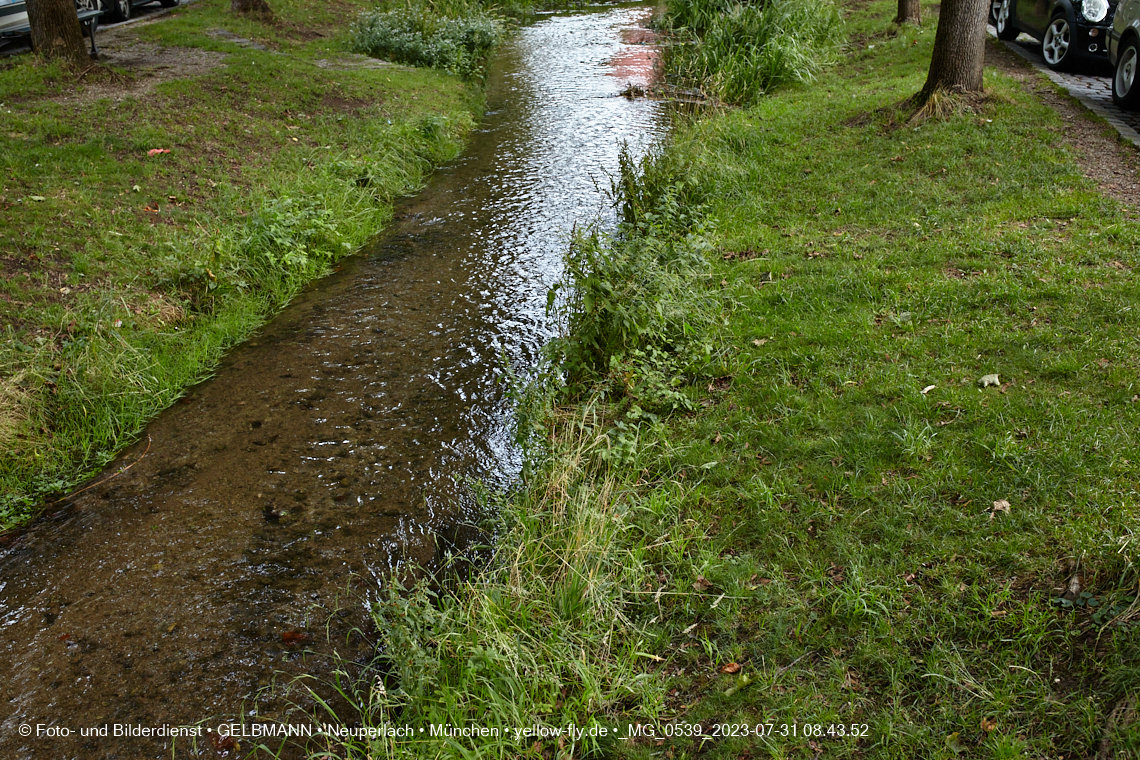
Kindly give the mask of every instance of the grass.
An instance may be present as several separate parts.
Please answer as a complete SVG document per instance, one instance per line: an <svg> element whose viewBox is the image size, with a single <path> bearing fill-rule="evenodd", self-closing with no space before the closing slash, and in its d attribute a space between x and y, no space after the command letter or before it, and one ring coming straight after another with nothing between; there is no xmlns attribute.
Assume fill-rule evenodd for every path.
<svg viewBox="0 0 1140 760"><path fill-rule="evenodd" d="M128 31L142 42L182 50L175 58L213 56L223 65L139 90L137 73L95 70L77 79L25 55L0 65L0 208L0 262L4 266L0 295L0 530L25 522L45 499L78 483L104 465L188 385L205 376L222 354L283 306L298 289L352 251L388 220L392 199L417 189L433 166L457 154L480 106L479 90L446 73L395 67L376 69L321 67L349 50L349 27L367 2L313 5L287 0L274 1L275 26L233 15L225 0L205 0ZM262 43L266 50L250 49L214 33L218 29Z"/></svg>
<svg viewBox="0 0 1140 760"><path fill-rule="evenodd" d="M358 703L366 723L616 727L617 740L444 738L350 744L336 748L344 756L1055 758L1140 756L1140 726L1133 720L1140 681L1136 482L1140 480L1136 212L1099 193L1077 168L1060 118L1008 76L986 71L987 99L943 120L899 127L894 106L922 88L934 30L890 25L896 6L880 1L846 9L847 30L862 42L812 85L771 93L747 110L726 111L680 127L661 156L625 176L626 224L619 236L570 253L580 294L565 299L573 329L553 351L562 361L520 409L531 465L518 492L494 503L502 527L487 571L437 596L424 589L393 595L375 610L387 638L378 665L385 677ZM671 310L686 287L699 322L678 334L673 319L588 303L583 294L621 293L620 305L634 304L638 293L667 293ZM706 251L707 266L670 267L697 247ZM659 268L622 265L668 248ZM635 382L647 366L660 382Z"/></svg>

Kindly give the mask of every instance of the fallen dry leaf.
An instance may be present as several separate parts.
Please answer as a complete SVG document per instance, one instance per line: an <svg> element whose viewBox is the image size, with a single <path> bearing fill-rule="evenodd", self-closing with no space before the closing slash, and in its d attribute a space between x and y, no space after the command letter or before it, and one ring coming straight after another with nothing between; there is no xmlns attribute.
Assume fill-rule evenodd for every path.
<svg viewBox="0 0 1140 760"><path fill-rule="evenodd" d="M982 718L980 724L981 729L986 732L989 733L993 732L997 727L997 721L993 719Z"/></svg>
<svg viewBox="0 0 1140 760"><path fill-rule="evenodd" d="M1000 512L1010 513L1010 503L1006 500L993 501L993 506L990 512L990 519L992 520L997 513Z"/></svg>
<svg viewBox="0 0 1140 760"><path fill-rule="evenodd" d="M734 661L720 667L720 673L733 674L740 672L742 666Z"/></svg>
<svg viewBox="0 0 1140 760"><path fill-rule="evenodd" d="M692 585L693 588L699 592L704 592L711 588L714 585L702 576L698 576L698 579Z"/></svg>

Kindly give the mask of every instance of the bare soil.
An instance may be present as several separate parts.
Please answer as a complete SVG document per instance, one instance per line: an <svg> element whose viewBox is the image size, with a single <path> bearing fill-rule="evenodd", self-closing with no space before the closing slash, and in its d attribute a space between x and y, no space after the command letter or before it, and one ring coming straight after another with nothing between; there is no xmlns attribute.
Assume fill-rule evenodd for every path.
<svg viewBox="0 0 1140 760"><path fill-rule="evenodd" d="M73 91L58 100L63 103L86 103L106 98L117 101L145 96L159 83L204 75L224 65L227 54L194 48L166 47L140 40L131 28L109 30L98 37L100 55L99 62L100 75L80 90ZM125 72L126 76L106 75L113 70Z"/></svg>

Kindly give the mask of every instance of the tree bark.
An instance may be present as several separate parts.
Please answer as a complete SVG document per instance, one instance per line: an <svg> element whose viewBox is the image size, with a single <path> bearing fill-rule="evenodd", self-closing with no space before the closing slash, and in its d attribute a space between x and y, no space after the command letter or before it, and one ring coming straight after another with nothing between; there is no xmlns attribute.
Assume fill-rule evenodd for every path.
<svg viewBox="0 0 1140 760"><path fill-rule="evenodd" d="M932 58L926 82L918 99L924 103L937 91L956 93L978 93L982 91L984 57L985 28L991 0L944 0L941 5Z"/></svg>
<svg viewBox="0 0 1140 760"><path fill-rule="evenodd" d="M895 20L895 24L912 23L917 25L921 25L921 13L920 0L898 0L898 11Z"/></svg>
<svg viewBox="0 0 1140 760"><path fill-rule="evenodd" d="M260 18L264 20L271 20L273 17L273 13L266 0L231 0L231 11Z"/></svg>
<svg viewBox="0 0 1140 760"><path fill-rule="evenodd" d="M74 0L27 0L26 4L32 40L32 46L38 55L49 60L57 60L72 68L88 64L90 59L86 49L76 11Z"/></svg>

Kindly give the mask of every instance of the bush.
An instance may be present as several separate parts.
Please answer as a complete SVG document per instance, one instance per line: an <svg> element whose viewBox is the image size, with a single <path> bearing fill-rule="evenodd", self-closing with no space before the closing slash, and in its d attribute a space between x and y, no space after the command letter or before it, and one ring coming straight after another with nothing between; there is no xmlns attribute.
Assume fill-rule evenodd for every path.
<svg viewBox="0 0 1140 760"><path fill-rule="evenodd" d="M793 82L810 81L821 68L832 61L840 44L842 23L836 7L827 0L777 0L756 4L729 3L724 0L671 0L666 18L667 26L679 34L689 36L689 42L672 47L664 63L667 77L696 85L709 95L727 103L748 104L772 88Z"/></svg>
<svg viewBox="0 0 1140 760"><path fill-rule="evenodd" d="M442 69L464 77L482 76L484 62L502 38L505 31L504 23L477 6L462 6L444 11L431 7L409 6L386 11L375 11L364 14L354 28L353 51L410 65Z"/></svg>

